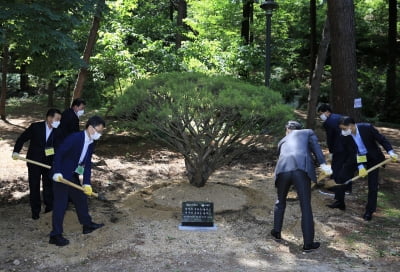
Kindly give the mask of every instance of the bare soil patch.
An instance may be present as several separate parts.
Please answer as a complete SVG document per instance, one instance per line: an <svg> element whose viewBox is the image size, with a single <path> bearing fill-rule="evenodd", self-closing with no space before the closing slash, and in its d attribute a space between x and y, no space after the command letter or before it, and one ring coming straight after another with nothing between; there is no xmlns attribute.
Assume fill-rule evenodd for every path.
<svg viewBox="0 0 400 272"><path fill-rule="evenodd" d="M332 201L332 197L313 191L312 200L316 230L316 240L322 243L321 249L309 254L302 253L301 213L298 202L294 199L288 203L285 217L282 244L271 239L269 234L273 219L273 205L276 199L276 193L272 179L275 160L274 150L254 149L243 157L216 172L204 188L196 188L189 185L185 178L184 165L182 157L166 148L137 137L110 133L99 141L94 159L93 183L95 191L104 193L109 201L90 199L90 212L95 222L105 222L104 227L88 235L83 235L72 205L68 208L64 223L64 235L72 242L68 246L61 248L48 244L48 235L51 229L51 214L42 214L38 221L31 220L28 199L27 170L24 162L11 160L12 148L16 138L26 125L41 118L13 115L7 123L0 121L0 272L8 271L208 271L244 272L251 271L400 271L400 239L398 210L400 206L397 193L400 188L398 164L390 164L381 173L382 181L379 208L371 223L361 219L366 199L366 181L355 182L352 196L347 196L347 210L343 212L330 209L324 206ZM214 201L217 231L203 232L179 231L178 226L181 219L181 202L187 200ZM395 150L399 153L399 129L381 128L395 146ZM324 141L323 132L319 131L320 141ZM392 214L384 213L390 207Z"/></svg>

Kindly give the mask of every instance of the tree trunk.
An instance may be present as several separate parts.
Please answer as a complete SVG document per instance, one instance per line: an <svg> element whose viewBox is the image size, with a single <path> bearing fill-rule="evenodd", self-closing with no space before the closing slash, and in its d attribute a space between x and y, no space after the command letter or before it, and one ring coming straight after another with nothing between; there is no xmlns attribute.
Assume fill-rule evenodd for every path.
<svg viewBox="0 0 400 272"><path fill-rule="evenodd" d="M384 111L384 116L385 120L390 121L395 121L400 120L398 116L398 109L397 111L399 100L396 96L396 59L398 51L397 48L397 43L396 39L397 35L397 27L396 29L397 21L397 0L389 0L389 11L388 34L388 62L386 82L385 104Z"/></svg>
<svg viewBox="0 0 400 272"><path fill-rule="evenodd" d="M173 21L174 16L175 6L174 1L170 1L169 10L169 15L170 21Z"/></svg>
<svg viewBox="0 0 400 272"><path fill-rule="evenodd" d="M351 116L358 122L360 119L360 114L359 110L354 108L354 99L358 97L357 82L357 72L356 53L355 32L354 5L353 0L343 0L339 1L335 0L328 0L328 14L331 37L331 54L332 76L332 84L331 103L333 111Z"/></svg>
<svg viewBox="0 0 400 272"><path fill-rule="evenodd" d="M23 64L20 69L20 90L23 91L28 91L29 89L29 78L27 73L26 72L26 66L27 65Z"/></svg>
<svg viewBox="0 0 400 272"><path fill-rule="evenodd" d="M308 111L306 127L314 130L315 126L316 108L320 91L320 87L323 71L324 73L324 66L330 41L330 36L329 21L330 20L326 19L318 52L316 59L315 67L311 82L308 99Z"/></svg>
<svg viewBox="0 0 400 272"><path fill-rule="evenodd" d="M54 105L54 92L56 88L54 80L50 80L50 82L49 82L47 90L48 94L48 102L47 106L49 107L53 107Z"/></svg>
<svg viewBox="0 0 400 272"><path fill-rule="evenodd" d="M64 92L64 107L65 109L70 107L70 103L71 91L72 81L68 80L68 82L66 88Z"/></svg>
<svg viewBox="0 0 400 272"><path fill-rule="evenodd" d="M84 82L85 82L88 72L88 68L90 59L94 46L96 42L97 34L100 24L101 17L102 15L102 11L105 5L105 0L99 0L97 4L96 13L93 19L92 24L88 38L85 48L83 56L83 60L86 66L81 67L76 82L73 93L73 99L78 98L82 96Z"/></svg>
<svg viewBox="0 0 400 272"><path fill-rule="evenodd" d="M6 112L5 108L7 89L7 81L8 65L9 53L9 49L8 44L4 44L3 47L2 69L2 82L1 86L0 105L0 118L5 121L6 121Z"/></svg>
<svg viewBox="0 0 400 272"><path fill-rule="evenodd" d="M313 77L316 61L317 48L316 35L316 0L310 0L310 72L309 81L310 85Z"/></svg>
<svg viewBox="0 0 400 272"><path fill-rule="evenodd" d="M245 44L247 45L252 43L252 40L253 36L251 30L251 26L253 19L253 0L243 0L242 15L243 15L241 29L241 36L243 39Z"/></svg>
<svg viewBox="0 0 400 272"><path fill-rule="evenodd" d="M179 0L178 3L177 12L178 10L177 19L177 25L179 28L178 32L176 35L176 48L180 48L182 43L183 37L181 33L181 32L183 28L184 24L183 20L187 17L187 4L185 0Z"/></svg>
<svg viewBox="0 0 400 272"><path fill-rule="evenodd" d="M201 187L205 186L205 185L213 171L213 170L208 164L206 160L199 161L194 164L193 165L193 161L189 161L188 159L185 159L185 163L187 174L190 184L197 187Z"/></svg>

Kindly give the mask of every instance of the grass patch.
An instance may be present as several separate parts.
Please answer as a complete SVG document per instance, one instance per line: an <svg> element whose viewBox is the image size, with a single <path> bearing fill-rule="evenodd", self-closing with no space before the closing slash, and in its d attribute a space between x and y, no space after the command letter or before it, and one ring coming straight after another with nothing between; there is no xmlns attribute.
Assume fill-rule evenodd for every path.
<svg viewBox="0 0 400 272"><path fill-rule="evenodd" d="M382 210L383 214L384 214L389 217L396 219L400 219L400 205L398 199L398 197L394 192L390 191L382 191L378 192L378 205Z"/></svg>

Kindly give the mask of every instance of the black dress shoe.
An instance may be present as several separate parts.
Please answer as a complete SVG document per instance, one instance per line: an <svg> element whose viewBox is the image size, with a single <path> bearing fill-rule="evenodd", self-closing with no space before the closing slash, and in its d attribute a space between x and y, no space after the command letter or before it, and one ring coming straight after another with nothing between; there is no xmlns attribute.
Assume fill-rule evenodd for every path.
<svg viewBox="0 0 400 272"><path fill-rule="evenodd" d="M364 216L363 214L363 219L366 221L371 221L372 217L372 213L370 212L365 212Z"/></svg>
<svg viewBox="0 0 400 272"><path fill-rule="evenodd" d="M49 243L51 244L54 244L58 246L65 246L69 244L69 240L65 239L61 234L57 235L51 236L50 237Z"/></svg>
<svg viewBox="0 0 400 272"><path fill-rule="evenodd" d="M274 229L272 230L271 231L271 235L277 240L281 240L282 238L281 237L281 233L274 230Z"/></svg>
<svg viewBox="0 0 400 272"><path fill-rule="evenodd" d="M47 213L52 211L54 209L51 207L46 207L44 213Z"/></svg>
<svg viewBox="0 0 400 272"><path fill-rule="evenodd" d="M38 220L40 218L39 214L32 214L32 219L34 220Z"/></svg>
<svg viewBox="0 0 400 272"><path fill-rule="evenodd" d="M341 210L345 210L346 208L345 204L344 202L336 201L331 204L325 205L328 207L333 209L337 208Z"/></svg>
<svg viewBox="0 0 400 272"><path fill-rule="evenodd" d="M313 242L313 243L305 245L303 245L303 251L306 252L310 252L314 250L319 248L320 247L320 243L318 242Z"/></svg>
<svg viewBox="0 0 400 272"><path fill-rule="evenodd" d="M104 226L104 224L99 224L92 222L92 223L88 225L84 225L83 228L83 234L87 234L90 233L95 230Z"/></svg>

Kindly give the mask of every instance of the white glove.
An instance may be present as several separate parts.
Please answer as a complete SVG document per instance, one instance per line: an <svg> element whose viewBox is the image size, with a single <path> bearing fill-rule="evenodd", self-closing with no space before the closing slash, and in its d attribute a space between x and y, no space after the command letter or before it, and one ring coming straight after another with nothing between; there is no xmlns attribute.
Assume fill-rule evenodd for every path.
<svg viewBox="0 0 400 272"><path fill-rule="evenodd" d="M326 175L328 176L332 174L333 172L330 165L325 164L321 164L320 167L321 171Z"/></svg>
<svg viewBox="0 0 400 272"><path fill-rule="evenodd" d="M60 173L55 173L53 176L53 180L57 182L59 182L63 179L63 175Z"/></svg>
<svg viewBox="0 0 400 272"><path fill-rule="evenodd" d="M19 157L20 156L19 153L15 152L13 152L12 155L12 159L17 160Z"/></svg>

